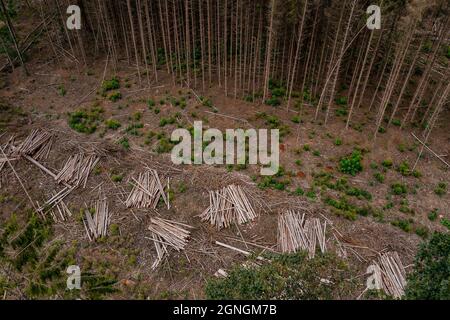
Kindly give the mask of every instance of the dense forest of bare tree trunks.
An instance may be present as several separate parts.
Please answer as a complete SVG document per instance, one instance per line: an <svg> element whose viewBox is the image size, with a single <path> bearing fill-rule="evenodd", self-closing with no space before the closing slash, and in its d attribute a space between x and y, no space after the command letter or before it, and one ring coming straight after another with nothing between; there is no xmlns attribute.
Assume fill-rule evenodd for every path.
<svg viewBox="0 0 450 320"><path fill-rule="evenodd" d="M88 58L106 57L111 68L116 69L118 61L126 61L135 67L140 86L145 87L158 82L158 74L164 70L170 74L174 84L186 85L206 93L208 87L217 84L227 96L253 101L274 102L276 98L285 99L288 111L294 107L301 112L305 104L315 107L315 119L326 123L333 115L336 99L345 96L349 107L346 123L347 128L351 126L353 118L363 106L377 113L375 136L382 126L388 127L396 118L401 119L401 127L411 123L428 124L431 129L437 113L449 100L444 95L448 79L449 17L449 3L441 0L427 1L416 0L404 1L381 0L377 3L382 9L382 30L371 30L366 26L367 8L374 1L354 0L337 1L329 0L116 0L75 1L82 10L83 28L71 33L63 26L66 16L64 10L69 4L66 0L41 0L36 9L44 24L45 36L57 61L63 56L79 64L88 64ZM17 58L8 56L8 63L14 67L13 58L23 62L20 53ZM13 26L8 23L13 40L15 38Z"/></svg>

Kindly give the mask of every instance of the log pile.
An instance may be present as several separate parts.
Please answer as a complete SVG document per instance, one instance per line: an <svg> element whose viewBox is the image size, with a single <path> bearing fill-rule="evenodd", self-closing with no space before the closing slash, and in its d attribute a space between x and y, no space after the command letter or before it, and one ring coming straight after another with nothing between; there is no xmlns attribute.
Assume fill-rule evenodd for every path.
<svg viewBox="0 0 450 320"><path fill-rule="evenodd" d="M70 216L71 218L72 214L70 210L64 201L60 201L55 207L54 209L50 211L50 213L52 217L55 222L62 221L66 221Z"/></svg>
<svg viewBox="0 0 450 320"><path fill-rule="evenodd" d="M43 215L43 217L45 212L50 211L61 204L61 203L74 189L74 187L64 187L58 192L53 194L50 199L49 199L41 206L36 210Z"/></svg>
<svg viewBox="0 0 450 320"><path fill-rule="evenodd" d="M86 230L89 240L92 241L96 239L107 235L108 228L110 223L110 215L107 201L105 200L97 200L94 205L94 215L89 210L85 210L85 220L83 220L84 226Z"/></svg>
<svg viewBox="0 0 450 320"><path fill-rule="evenodd" d="M326 221L322 224L319 218L313 218L305 219L305 214L301 214L292 210L290 210L285 213L278 216L278 241L280 248L283 253L292 253L301 250L307 251L309 258L314 258L317 245L322 253L326 252Z"/></svg>
<svg viewBox="0 0 450 320"><path fill-rule="evenodd" d="M190 234L190 232L183 228L191 228L193 227L184 224L156 217L157 218L151 218L150 223L148 230L151 231L151 238L148 239L153 240L156 250L157 254L157 258L153 264L151 269L156 269L166 254L168 253L167 248L170 247L174 248L177 251L183 251L188 241Z"/></svg>
<svg viewBox="0 0 450 320"><path fill-rule="evenodd" d="M397 252L387 252L382 254L381 254L378 260L373 262L372 269L374 271L375 283L380 284L382 289L388 294L396 298L400 298L404 295L404 291L406 286L406 274L405 269L401 261Z"/></svg>
<svg viewBox="0 0 450 320"><path fill-rule="evenodd" d="M72 185L77 187L81 185L85 188L87 183L87 180L91 172L99 160L99 157L93 154L87 155L80 153L69 157L61 171L57 174L55 179L59 183L64 182Z"/></svg>
<svg viewBox="0 0 450 320"><path fill-rule="evenodd" d="M244 190L241 186L232 184L222 189L209 192L210 201L210 205L200 216L203 221L209 221L211 225L213 225L220 229L229 227L233 223L243 224L247 222L254 220L258 215L255 211Z"/></svg>
<svg viewBox="0 0 450 320"><path fill-rule="evenodd" d="M139 208L151 208L156 209L156 208L161 197L166 204L168 209L170 209L169 196L165 194L165 189L168 189L169 181L168 179L166 184L162 183L156 170L151 169L139 174L137 178L132 178L133 189L128 196L125 203L128 208L132 207Z"/></svg>
<svg viewBox="0 0 450 320"><path fill-rule="evenodd" d="M37 160L47 158L52 147L53 143L53 135L45 130L35 129L15 148L14 153L18 155L27 155L32 157Z"/></svg>

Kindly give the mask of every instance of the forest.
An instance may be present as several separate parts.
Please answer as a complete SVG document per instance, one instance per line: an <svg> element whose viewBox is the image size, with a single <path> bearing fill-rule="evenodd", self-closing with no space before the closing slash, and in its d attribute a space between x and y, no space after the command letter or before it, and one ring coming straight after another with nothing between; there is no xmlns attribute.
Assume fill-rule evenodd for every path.
<svg viewBox="0 0 450 320"><path fill-rule="evenodd" d="M0 299L302 299L450 299L448 260L450 256L450 107L450 3L446 0L6 0L0 2ZM265 177L254 162L220 165L172 163L170 153L178 144L170 136L178 128L195 134L199 120L205 129L278 129L280 137L278 173ZM81 288L66 289L67 267L75 265L81 270ZM380 28L368 28L372 6L380 7ZM71 21L80 21L80 28L68 28ZM203 141L194 148L208 148Z"/></svg>

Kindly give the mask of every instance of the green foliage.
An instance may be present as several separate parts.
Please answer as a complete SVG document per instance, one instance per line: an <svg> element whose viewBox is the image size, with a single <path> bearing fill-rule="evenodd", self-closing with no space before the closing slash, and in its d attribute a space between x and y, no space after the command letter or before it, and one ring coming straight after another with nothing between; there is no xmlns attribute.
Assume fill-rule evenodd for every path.
<svg viewBox="0 0 450 320"><path fill-rule="evenodd" d="M434 190L435 194L439 196L442 196L446 194L447 192L447 183L443 182L440 182L436 187Z"/></svg>
<svg viewBox="0 0 450 320"><path fill-rule="evenodd" d="M282 191L286 189L286 188L290 183L290 181L288 180L281 179L285 173L284 168L280 166L278 172L273 176L264 176L261 181L261 182L257 184L260 189L268 189L268 188Z"/></svg>
<svg viewBox="0 0 450 320"><path fill-rule="evenodd" d="M445 218L444 217L441 221L441 224L445 227L450 230L450 220Z"/></svg>
<svg viewBox="0 0 450 320"><path fill-rule="evenodd" d="M112 79L103 81L101 89L102 89L102 94L107 94L105 93L112 90L116 90L120 88L120 83L118 78L117 77L113 77Z"/></svg>
<svg viewBox="0 0 450 320"><path fill-rule="evenodd" d="M63 84L60 84L58 87L58 94L61 96L65 96L67 92Z"/></svg>
<svg viewBox="0 0 450 320"><path fill-rule="evenodd" d="M128 134L136 136L141 136L142 134L140 130L141 129L144 127L143 123L131 123L133 124L129 124L125 130Z"/></svg>
<svg viewBox="0 0 450 320"><path fill-rule="evenodd" d="M437 219L438 213L438 209L435 209L428 214L428 219L431 221L435 221Z"/></svg>
<svg viewBox="0 0 450 320"><path fill-rule="evenodd" d="M401 229L406 232L410 232L412 230L411 221L409 220L402 219L398 219L391 222L392 225L397 227Z"/></svg>
<svg viewBox="0 0 450 320"><path fill-rule="evenodd" d="M409 164L405 161L404 161L398 166L397 171L401 173L401 175L406 176L410 176L412 173L410 169Z"/></svg>
<svg viewBox="0 0 450 320"><path fill-rule="evenodd" d="M398 182L391 185L391 190L393 194L398 195L403 195L407 193L407 186L401 183L398 183Z"/></svg>
<svg viewBox="0 0 450 320"><path fill-rule="evenodd" d="M156 104L154 100L152 99L148 99L147 101L147 105L149 109L152 109Z"/></svg>
<svg viewBox="0 0 450 320"><path fill-rule="evenodd" d="M96 131L98 123L102 119L101 114L104 112L103 108L95 106L88 110L84 109L80 109L68 114L69 118L68 119L68 123L71 128L76 131L82 133L90 134Z"/></svg>
<svg viewBox="0 0 450 320"><path fill-rule="evenodd" d="M343 96L341 97L339 97L335 99L335 103L339 106L347 106L347 98Z"/></svg>
<svg viewBox="0 0 450 320"><path fill-rule="evenodd" d="M384 175L378 172L374 174L374 178L380 183L383 183L385 179Z"/></svg>
<svg viewBox="0 0 450 320"><path fill-rule="evenodd" d="M108 128L114 130L116 130L121 127L121 123L118 120L114 119L108 119L108 121L107 119L105 123L107 127Z"/></svg>
<svg viewBox="0 0 450 320"><path fill-rule="evenodd" d="M113 92L109 97L109 100L113 102L117 102L118 100L122 99L122 95L119 91L115 91L117 92Z"/></svg>
<svg viewBox="0 0 450 320"><path fill-rule="evenodd" d="M270 97L272 98L269 98L265 100L265 104L273 107L276 107L281 105L281 103L280 99L279 99L275 97Z"/></svg>
<svg viewBox="0 0 450 320"><path fill-rule="evenodd" d="M337 146L341 146L343 143L342 139L338 138L336 138L334 142L334 145Z"/></svg>
<svg viewBox="0 0 450 320"><path fill-rule="evenodd" d="M282 123L282 122L277 116L273 115L268 115L264 112L260 112L256 114L258 119L263 119L265 120L265 124L271 128L269 129L278 129L280 133L280 137L283 137L290 133L290 127L286 125Z"/></svg>
<svg viewBox="0 0 450 320"><path fill-rule="evenodd" d="M128 138L124 137L123 137L118 141L118 145L119 143L125 150L129 150L130 146Z"/></svg>
<svg viewBox="0 0 450 320"><path fill-rule="evenodd" d="M329 254L317 256L313 259L308 259L305 253L288 254L271 257L271 263L266 263L259 267L249 267L237 266L230 271L228 277L221 279L211 278L207 283L205 291L207 298L219 300L232 299L259 300L282 299L298 299L305 300L330 299L336 296L342 297L347 295L347 290L354 284L344 280L349 271L347 265L340 259ZM320 279L328 279L328 284Z"/></svg>
<svg viewBox="0 0 450 320"><path fill-rule="evenodd" d="M405 299L424 300L450 300L450 294L450 234L433 233L429 241L421 245L417 254L412 272L409 274L405 294Z"/></svg>
<svg viewBox="0 0 450 320"><path fill-rule="evenodd" d="M123 175L121 174L113 174L112 173L111 178L112 181L118 183L116 182L121 182L123 179Z"/></svg>
<svg viewBox="0 0 450 320"><path fill-rule="evenodd" d="M161 118L160 121L159 126L162 127L166 126L167 125L174 124L176 122L176 118L174 117L170 117L168 118Z"/></svg>
<svg viewBox="0 0 450 320"><path fill-rule="evenodd" d="M393 161L390 159L385 159L387 160L383 160L382 165L383 167L387 168L391 168L393 165Z"/></svg>
<svg viewBox="0 0 450 320"><path fill-rule="evenodd" d="M424 239L428 238L429 234L429 230L425 227L418 227L415 229L415 233L419 236Z"/></svg>
<svg viewBox="0 0 450 320"><path fill-rule="evenodd" d="M295 116L291 118L291 120L292 122L297 124L300 123L300 117L299 116Z"/></svg>
<svg viewBox="0 0 450 320"><path fill-rule="evenodd" d="M362 160L362 155L360 151L356 150L351 154L351 155L340 160L339 166L339 170L343 173L348 174L354 176L358 173L362 171L363 169L361 162Z"/></svg>

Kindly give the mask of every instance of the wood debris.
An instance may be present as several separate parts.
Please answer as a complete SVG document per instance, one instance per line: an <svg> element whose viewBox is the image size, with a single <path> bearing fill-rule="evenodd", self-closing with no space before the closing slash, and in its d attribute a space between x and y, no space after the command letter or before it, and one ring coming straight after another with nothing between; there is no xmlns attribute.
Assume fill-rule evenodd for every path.
<svg viewBox="0 0 450 320"><path fill-rule="evenodd" d="M81 185L85 188L87 183L87 180L91 172L99 160L99 157L93 154L87 155L80 153L75 155L69 157L69 158L60 172L56 175L56 179L58 183L64 182L73 185L77 187Z"/></svg>
<svg viewBox="0 0 450 320"><path fill-rule="evenodd" d="M209 192L210 201L210 205L200 216L203 221L208 221L219 229L226 228L235 222L241 224L254 220L258 215L255 211L244 190L241 186L232 184L222 189Z"/></svg>
<svg viewBox="0 0 450 320"><path fill-rule="evenodd" d="M376 285L379 286L381 283L381 288L388 294L396 298L400 298L404 295L404 291L406 286L406 272L397 252L387 252L380 255L378 261L374 261L370 268L373 272L374 280Z"/></svg>
<svg viewBox="0 0 450 320"><path fill-rule="evenodd" d="M326 221L322 224L319 218L315 218L305 219L305 214L301 214L292 210L290 210L285 213L278 216L278 242L282 252L287 253L297 252L299 250L307 251L309 258L314 258L317 245L318 245L322 253L326 252Z"/></svg>
<svg viewBox="0 0 450 320"><path fill-rule="evenodd" d="M170 247L174 248L177 251L182 251L187 244L190 232L184 228L192 228L191 226L184 224L156 217L157 218L151 218L149 227L148 228L151 232L151 238L147 238L153 240L156 250L157 254L157 258L153 264L151 269L156 269L166 254L168 253L167 248Z"/></svg>
<svg viewBox="0 0 450 320"><path fill-rule="evenodd" d="M70 210L64 201L60 201L55 207L54 209L50 211L50 213L52 217L55 222L62 221L66 221L70 216L71 218L72 214Z"/></svg>
<svg viewBox="0 0 450 320"><path fill-rule="evenodd" d="M41 206L36 210L44 216L45 216L44 213L51 210L60 204L74 189L74 187L65 187L58 192L53 194L50 199L49 199Z"/></svg>
<svg viewBox="0 0 450 320"><path fill-rule="evenodd" d="M27 155L32 157L35 159L43 159L47 158L52 147L53 143L53 134L43 130L39 129L35 129L13 150L16 155Z"/></svg>
<svg viewBox="0 0 450 320"><path fill-rule="evenodd" d="M128 208L132 207L141 208L151 208L156 209L156 208L161 197L169 210L170 208L169 198L164 189L168 188L169 182L168 178L167 183L163 185L157 171L152 169L150 169L140 174L137 178L132 178L133 189L128 196L125 203ZM162 181L166 181L163 178Z"/></svg>
<svg viewBox="0 0 450 320"><path fill-rule="evenodd" d="M97 200L94 205L94 212L95 213L91 214L90 210L85 210L85 219L83 221L89 240L92 241L96 239L107 235L108 230L110 222L110 215L107 201L104 199L102 200Z"/></svg>

